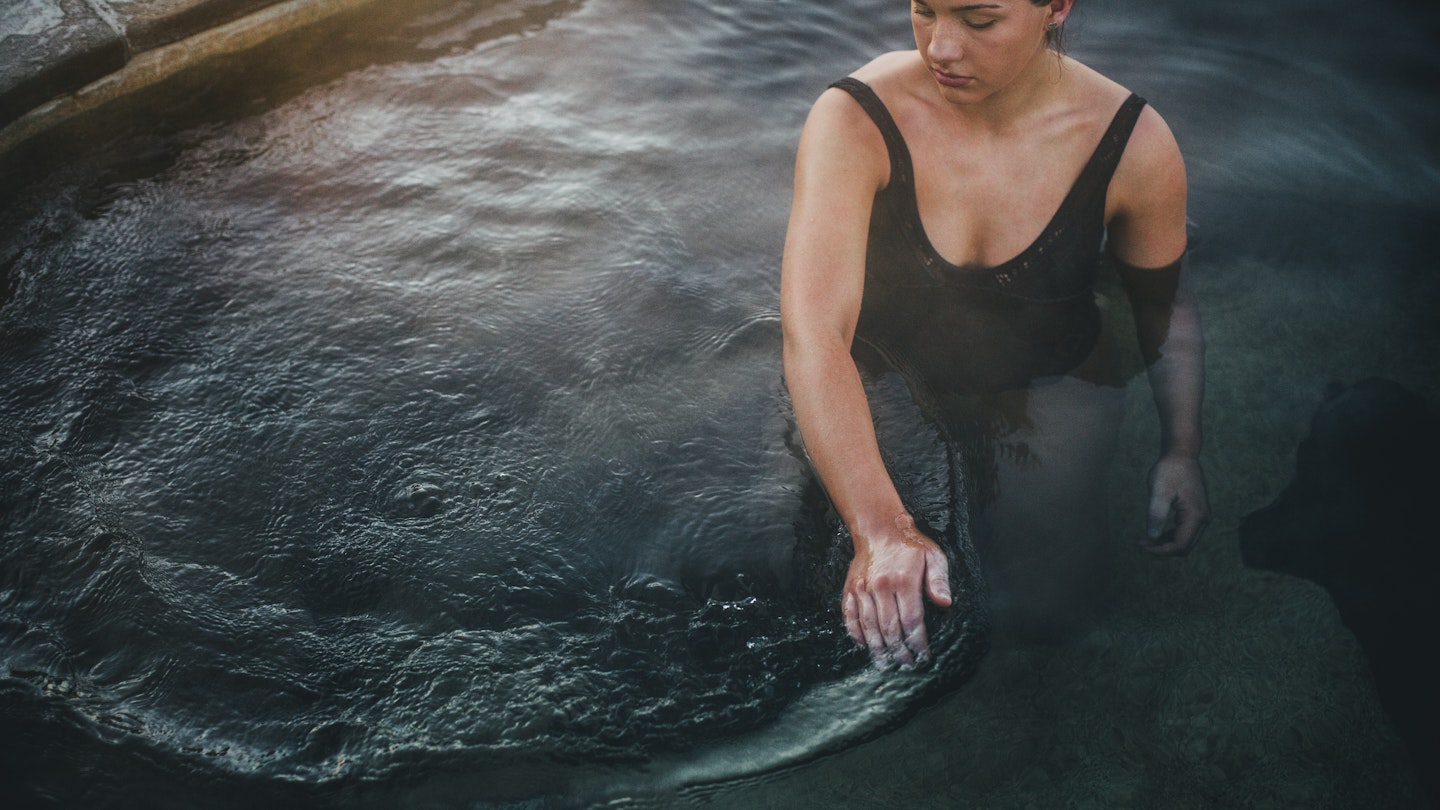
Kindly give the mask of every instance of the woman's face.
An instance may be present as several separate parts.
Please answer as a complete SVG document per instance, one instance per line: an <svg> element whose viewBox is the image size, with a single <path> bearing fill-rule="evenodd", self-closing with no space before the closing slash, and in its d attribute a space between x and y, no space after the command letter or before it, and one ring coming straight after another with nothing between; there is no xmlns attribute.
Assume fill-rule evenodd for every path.
<svg viewBox="0 0 1440 810"><path fill-rule="evenodd" d="M1007 86L1033 66L1045 49L1047 23L1062 22L1071 5L1067 1L1038 6L1027 0L912 0L912 24L918 49L943 95L954 103L970 103L984 99Z"/></svg>

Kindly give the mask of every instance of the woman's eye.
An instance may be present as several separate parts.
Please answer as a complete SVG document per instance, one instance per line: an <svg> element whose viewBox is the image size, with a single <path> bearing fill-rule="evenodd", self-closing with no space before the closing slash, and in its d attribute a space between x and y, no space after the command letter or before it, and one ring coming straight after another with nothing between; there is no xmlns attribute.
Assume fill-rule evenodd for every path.
<svg viewBox="0 0 1440 810"><path fill-rule="evenodd" d="M990 21L978 22L973 22L967 23L968 27L978 30L989 28L995 24L996 20L988 20Z"/></svg>

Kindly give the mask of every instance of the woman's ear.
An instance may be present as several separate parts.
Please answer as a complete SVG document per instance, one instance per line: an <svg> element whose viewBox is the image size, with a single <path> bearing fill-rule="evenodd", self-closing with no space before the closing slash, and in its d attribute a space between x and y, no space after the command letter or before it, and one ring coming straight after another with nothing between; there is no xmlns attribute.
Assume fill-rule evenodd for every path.
<svg viewBox="0 0 1440 810"><path fill-rule="evenodd" d="M1050 16L1049 21L1054 23L1058 26L1063 24L1073 8L1074 0L1052 0L1049 5L1050 11Z"/></svg>

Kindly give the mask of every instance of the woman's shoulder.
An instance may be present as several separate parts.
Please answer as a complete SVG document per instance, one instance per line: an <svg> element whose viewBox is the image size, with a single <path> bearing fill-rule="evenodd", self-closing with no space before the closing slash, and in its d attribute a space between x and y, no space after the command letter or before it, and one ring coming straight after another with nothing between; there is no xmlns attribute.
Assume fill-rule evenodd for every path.
<svg viewBox="0 0 1440 810"><path fill-rule="evenodd" d="M1067 91L1064 95L1080 106L1097 111L1114 110L1132 95L1131 90L1087 65L1069 56L1061 56L1061 69L1066 80L1065 84Z"/></svg>
<svg viewBox="0 0 1440 810"><path fill-rule="evenodd" d="M1144 267L1159 266L1167 263L1184 248L1185 228L1186 171L1178 143L1168 124L1147 98L1138 115L1108 188L1107 197L1107 222L1110 227L1111 250L1127 262ZM1085 84L1106 115L1113 115L1133 93L1121 85L1088 68L1090 75Z"/></svg>
<svg viewBox="0 0 1440 810"><path fill-rule="evenodd" d="M869 88L884 109L885 116L898 123L908 118L915 101L921 94L929 75L916 50L885 53L875 58L850 74L848 78L858 80ZM860 108L855 99L846 99L846 105L852 112L858 112ZM833 96L851 96L850 92L832 88L828 93ZM858 113L873 121L875 116L867 112Z"/></svg>
<svg viewBox="0 0 1440 810"><path fill-rule="evenodd" d="M882 146L874 119L847 91L831 87L816 101L809 122L822 130L833 130L864 141L869 141L871 146ZM892 104L903 94L906 84L917 65L923 68L916 51L897 51L880 55L849 75L869 87L893 116Z"/></svg>
<svg viewBox="0 0 1440 810"><path fill-rule="evenodd" d="M800 165L817 167L816 175L835 177L837 173L852 174L865 178L864 185L872 192L888 183L890 162L889 150L880 128L880 122L848 91L832 87L821 94L812 106L801 134L799 154ZM886 76L893 69L895 60L888 54L874 60L850 75L867 85L881 97L883 105L890 92Z"/></svg>
<svg viewBox="0 0 1440 810"><path fill-rule="evenodd" d="M1150 100L1146 99L1145 107L1141 111L1130 136L1125 155L1130 165L1142 167L1157 161L1162 163L1180 158L1178 148L1169 126ZM1127 87L1070 57L1063 57L1072 81L1072 96L1078 106L1093 111L1099 116L1113 115L1134 93Z"/></svg>
<svg viewBox="0 0 1440 810"><path fill-rule="evenodd" d="M1137 119L1112 181L1111 193L1121 208L1152 204L1156 198L1175 197L1184 198L1187 185L1185 165L1177 139L1167 123L1156 109L1147 103Z"/></svg>
<svg viewBox="0 0 1440 810"><path fill-rule="evenodd" d="M1152 177L1157 173L1172 173L1181 162L1179 147L1169 126L1151 100L1146 99L1132 130L1118 172L1124 175ZM1080 64L1080 76L1083 80L1082 102L1113 115L1134 93L1128 88Z"/></svg>
<svg viewBox="0 0 1440 810"><path fill-rule="evenodd" d="M878 56L851 74L855 78L880 91L894 85L902 84L912 80L918 75L923 75L924 67L917 50L893 51Z"/></svg>

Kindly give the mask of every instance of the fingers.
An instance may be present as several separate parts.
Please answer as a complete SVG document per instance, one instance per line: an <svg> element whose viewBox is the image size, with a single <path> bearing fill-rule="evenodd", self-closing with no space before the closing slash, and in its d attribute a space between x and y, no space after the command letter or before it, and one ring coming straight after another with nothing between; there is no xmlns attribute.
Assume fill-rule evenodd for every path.
<svg viewBox="0 0 1440 810"><path fill-rule="evenodd" d="M846 582L842 611L847 631L856 644L867 648L876 667L883 668L893 664L908 668L929 657L928 634L925 625L925 600L927 596L942 608L952 604L948 575L948 561L943 550L915 530L912 523L898 538L858 547Z"/></svg>
<svg viewBox="0 0 1440 810"><path fill-rule="evenodd" d="M928 594L931 600L941 607L947 607L951 605L952 601L948 580L948 561L943 551L936 548L926 553L926 586Z"/></svg>
<svg viewBox="0 0 1440 810"><path fill-rule="evenodd" d="M867 649L875 665L881 669L893 664L906 668L923 662L929 658L928 634L925 624L924 600L918 588L868 592L847 592L842 603L842 611L848 633L857 645ZM938 589L943 590L946 606L950 602L946 577L930 579L928 586L933 594Z"/></svg>
<svg viewBox="0 0 1440 810"><path fill-rule="evenodd" d="M859 611L856 595L847 591L844 595L842 606L842 613L848 633L857 646L866 646L865 634L859 620Z"/></svg>
<svg viewBox="0 0 1440 810"><path fill-rule="evenodd" d="M1151 472L1151 498L1148 509L1147 542L1141 545L1149 552L1159 555L1175 555L1187 553L1193 546L1209 517L1202 470L1193 459L1173 458L1162 458ZM1176 526L1172 533L1164 533L1165 524L1173 509Z"/></svg>
<svg viewBox="0 0 1440 810"><path fill-rule="evenodd" d="M1178 547L1178 553L1188 553L1191 549L1206 521L1206 516L1194 509L1177 509L1177 524L1172 545Z"/></svg>
<svg viewBox="0 0 1440 810"><path fill-rule="evenodd" d="M897 662L904 666L922 662L929 657L928 636L924 622L924 606L919 594L914 594L911 599L899 598L898 605L902 636L899 647L905 652L905 658L896 657Z"/></svg>
<svg viewBox="0 0 1440 810"><path fill-rule="evenodd" d="M929 657L928 636L924 624L924 607L918 593L906 601L894 592L876 594L846 592L842 604L842 612L847 632L857 645L866 648L877 668L885 668L893 664L909 668Z"/></svg>
<svg viewBox="0 0 1440 810"><path fill-rule="evenodd" d="M915 655L906 644L907 633L901 618L902 610L900 603L906 597L892 592L877 594L875 599L882 640L890 661L903 667L913 666L915 662Z"/></svg>
<svg viewBox="0 0 1440 810"><path fill-rule="evenodd" d="M1174 498L1173 494L1156 487L1148 508L1146 537L1140 544L1149 553L1159 555L1167 555L1184 554L1185 546L1177 543L1173 532L1164 532Z"/></svg>
<svg viewBox="0 0 1440 810"><path fill-rule="evenodd" d="M1153 487L1152 496L1148 507L1147 524L1147 535L1152 546L1161 537L1170 512L1171 505L1174 500L1174 494L1167 489L1158 486Z"/></svg>
<svg viewBox="0 0 1440 810"><path fill-rule="evenodd" d="M883 668L888 662L888 648L881 634L876 611L871 595L863 592L857 593L847 589L844 594L842 604L842 613L847 632L856 645L867 649L875 666Z"/></svg>
<svg viewBox="0 0 1440 810"><path fill-rule="evenodd" d="M1176 526L1174 531L1160 536L1145 544L1144 548L1150 553L1163 556L1185 555L1191 550L1201 531L1208 522L1208 514L1202 505L1190 504L1184 497L1176 496L1173 501L1175 506Z"/></svg>
<svg viewBox="0 0 1440 810"><path fill-rule="evenodd" d="M845 595L843 611L848 632L857 645L867 649L875 666L882 669L894 664L904 667L912 666L928 657L928 640L923 621L923 608L918 598L911 600L912 604L902 606L894 594L874 595L863 593Z"/></svg>
<svg viewBox="0 0 1440 810"><path fill-rule="evenodd" d="M874 599L867 594L860 594L855 597L858 605L858 612L864 643L870 654L872 661L877 668L882 668L889 662L888 647L881 633L878 615Z"/></svg>

